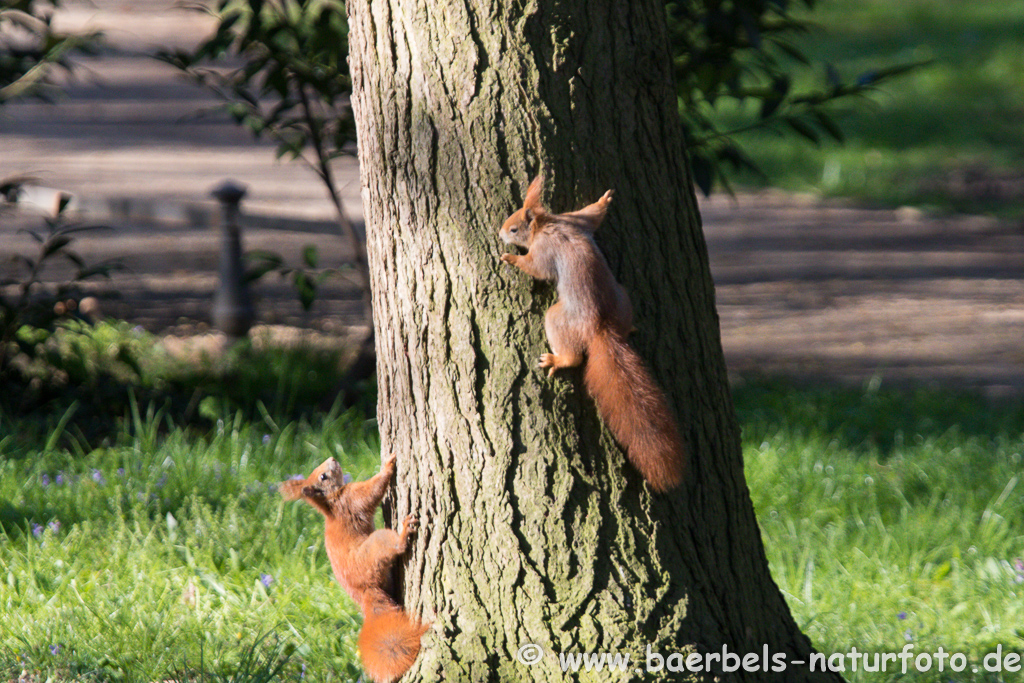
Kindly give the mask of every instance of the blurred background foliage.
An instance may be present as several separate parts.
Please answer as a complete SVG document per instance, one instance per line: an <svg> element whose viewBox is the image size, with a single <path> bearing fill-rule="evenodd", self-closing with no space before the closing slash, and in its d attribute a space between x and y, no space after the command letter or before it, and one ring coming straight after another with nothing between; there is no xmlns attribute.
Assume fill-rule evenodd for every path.
<svg viewBox="0 0 1024 683"><path fill-rule="evenodd" d="M850 74L841 74L826 55L811 54L802 41L815 31L809 14L820 4L815 0L686 0L667 2L666 9L682 122L686 132L695 183L706 195L716 188L731 189L730 177L742 172L763 182L772 181L757 157L749 153L740 134L772 135L799 144L819 146L825 140L841 144L846 137L834 116L839 107L865 106L864 97L880 85L921 65L917 62L895 62ZM732 116L719 115L720 109Z"/></svg>
<svg viewBox="0 0 1024 683"><path fill-rule="evenodd" d="M102 39L98 32L62 33L53 27L53 14L60 6L60 0L41 2L37 0L1 0L0 5L0 105L19 98L34 97L51 100L58 90L53 78L73 70L75 56L94 53Z"/></svg>
<svg viewBox="0 0 1024 683"><path fill-rule="evenodd" d="M982 212L1010 216L1024 215L1024 129L1019 125L1024 109L1024 4L1018 0L912 0L896 3L877 0L673 0L665 4L681 112L696 184L703 191L769 187L849 197L880 205L914 204L943 211ZM225 65L236 59L230 87L218 84L235 119L259 134L284 123L281 153L295 155L303 145L315 143L314 126L293 114L302 103L286 81L303 82L334 109L335 123L319 139L331 147L312 156L328 159L355 139L347 104L349 81L343 57L348 34L338 0L224 0L218 5L223 21L217 35L191 55L176 54L179 65L195 71L201 63ZM320 55L325 46L340 46L317 70L308 68L307 57Z"/></svg>
<svg viewBox="0 0 1024 683"><path fill-rule="evenodd" d="M742 169L732 178L737 184L750 187L772 187L854 199L880 206L915 205L934 210L992 214L1017 219L1024 215L1024 62L1024 3L1017 0L980 0L968 3L951 0L910 0L896 3L883 0L832 0L794 9L794 15L813 29L799 38L800 49L813 63L831 64L841 78L852 79L896 65L924 64L879 89L860 105L840 107L831 114L845 138L840 146L822 135L822 145L805 145L793 135L777 135L766 129L739 132L734 138L761 170L761 175ZM758 112L756 103L733 99L718 102L709 117L722 128L738 128ZM805 73L796 83L814 81Z"/></svg>
<svg viewBox="0 0 1024 683"><path fill-rule="evenodd" d="M680 116L687 135L695 182L706 194L717 188L730 189L729 179L740 170L767 182L759 161L747 151L738 134L761 130L816 146L826 139L842 143L844 136L833 112L889 80L914 68L918 62L893 62L844 76L828 61L806 51L801 42L814 29L809 17L817 0L674 0L665 4L679 96ZM258 136L269 135L279 142L278 153L305 160L331 186L329 160L352 149L356 135L347 101L352 87L346 65L347 29L341 0L221 0L213 10L220 19L218 31L194 50L165 53L161 56L219 94L225 101L224 110ZM730 116L717 114L724 105Z"/></svg>

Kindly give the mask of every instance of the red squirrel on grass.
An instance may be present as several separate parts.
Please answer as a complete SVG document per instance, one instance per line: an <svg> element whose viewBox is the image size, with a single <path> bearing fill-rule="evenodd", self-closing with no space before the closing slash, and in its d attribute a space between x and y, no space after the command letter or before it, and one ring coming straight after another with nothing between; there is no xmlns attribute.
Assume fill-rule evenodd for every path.
<svg viewBox="0 0 1024 683"><path fill-rule="evenodd" d="M681 483L684 465L681 441L664 397L640 359L626 341L632 327L632 308L627 294L617 282L593 238L611 203L613 190L607 191L598 201L578 211L564 214L550 214L540 203L544 180L539 176L529 184L523 206L503 223L498 236L506 243L526 248L526 255L504 254L500 260L515 266L536 279L556 281L558 300L545 314L545 330L552 352L540 355L539 365L552 376L556 370L585 364L584 381L606 425L625 450L628 457L654 490L664 492Z"/></svg>
<svg viewBox="0 0 1024 683"><path fill-rule="evenodd" d="M430 627L414 622L388 592L392 563L408 549L410 539L418 527L418 520L411 514L404 519L399 531L374 528L374 515L395 473L395 455L383 463L380 473L365 481L346 483L342 467L332 458L327 458L307 479L284 481L279 488L285 498L291 500L302 498L319 511L325 518L325 547L336 579L359 606L365 618L357 645L365 670L375 683L389 683L398 679L412 666L419 652L421 636Z"/></svg>

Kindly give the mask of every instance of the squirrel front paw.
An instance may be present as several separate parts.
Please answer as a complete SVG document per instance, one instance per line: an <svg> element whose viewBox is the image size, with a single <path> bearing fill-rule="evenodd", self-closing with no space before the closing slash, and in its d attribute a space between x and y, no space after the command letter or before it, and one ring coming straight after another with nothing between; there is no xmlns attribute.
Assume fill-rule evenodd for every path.
<svg viewBox="0 0 1024 683"><path fill-rule="evenodd" d="M614 192L614 190L610 189L598 200L600 204L604 207L611 203Z"/></svg>
<svg viewBox="0 0 1024 683"><path fill-rule="evenodd" d="M506 253L501 255L500 260L505 263L512 265L516 265L518 259L518 255Z"/></svg>

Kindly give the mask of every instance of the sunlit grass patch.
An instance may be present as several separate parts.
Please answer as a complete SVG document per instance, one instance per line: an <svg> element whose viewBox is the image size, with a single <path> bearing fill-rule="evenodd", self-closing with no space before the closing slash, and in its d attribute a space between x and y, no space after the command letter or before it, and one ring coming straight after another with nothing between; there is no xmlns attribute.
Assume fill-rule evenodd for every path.
<svg viewBox="0 0 1024 683"><path fill-rule="evenodd" d="M305 664L313 680L346 680L358 671L353 647L358 625L357 611L334 582L322 546L322 525L311 509L281 500L273 485L292 474L307 472L330 454L361 479L376 470L379 455L373 426L354 413L328 417L315 427L290 422L277 432L229 417L207 438L177 430L156 440L152 448L141 448L142 437L125 432L114 446L95 449L78 458L59 448L18 459L0 459L2 545L0 564L0 671L14 678L23 670L57 677L162 681L169 672L203 662L212 672L242 665L249 646L266 633L295 648L286 670L298 676Z"/></svg>
<svg viewBox="0 0 1024 683"><path fill-rule="evenodd" d="M913 673L908 680L962 681L1005 680L983 670L983 658L1000 645L1006 651L1024 650L1024 482L1020 482L1024 449L1024 413L1019 403L993 404L977 396L938 391L898 392L875 388L814 390L771 385L748 387L737 392L744 429L746 471L774 577L801 626L821 652L900 652L909 642L917 653L962 652L979 671ZM848 681L906 680L890 667L889 674L845 671Z"/></svg>

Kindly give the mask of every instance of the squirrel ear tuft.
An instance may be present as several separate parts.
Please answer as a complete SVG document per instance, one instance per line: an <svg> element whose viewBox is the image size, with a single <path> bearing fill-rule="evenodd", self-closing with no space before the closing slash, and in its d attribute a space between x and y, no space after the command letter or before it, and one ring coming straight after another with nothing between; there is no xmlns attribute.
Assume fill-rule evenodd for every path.
<svg viewBox="0 0 1024 683"><path fill-rule="evenodd" d="M538 175L530 184L527 190L524 201L524 208L529 209L533 209L540 208L540 201L543 188L543 175Z"/></svg>

